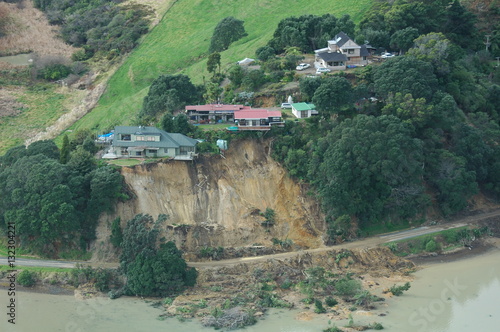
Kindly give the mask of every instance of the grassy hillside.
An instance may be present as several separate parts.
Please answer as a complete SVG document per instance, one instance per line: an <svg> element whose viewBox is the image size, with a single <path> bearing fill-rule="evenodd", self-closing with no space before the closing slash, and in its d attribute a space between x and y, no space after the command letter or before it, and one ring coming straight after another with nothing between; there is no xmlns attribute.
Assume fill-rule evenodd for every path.
<svg viewBox="0 0 500 332"><path fill-rule="evenodd" d="M222 65L226 66L245 57L254 57L255 49L266 44L271 37L280 20L286 17L307 14L321 14L330 13L338 17L348 13L357 22L372 0L341 0L337 1L321 0L313 2L305 0L249 0L244 2L228 0L178 0L164 16L161 22L146 36L141 44L126 60L122 66L110 80L107 90L94 110L74 125L71 129L88 128L104 132L115 125L129 123L139 109L152 81L161 74L185 73L196 83L201 83L207 73L205 64L210 39L215 26L224 17L233 16L244 21L248 36L231 45L230 49L222 53Z"/></svg>

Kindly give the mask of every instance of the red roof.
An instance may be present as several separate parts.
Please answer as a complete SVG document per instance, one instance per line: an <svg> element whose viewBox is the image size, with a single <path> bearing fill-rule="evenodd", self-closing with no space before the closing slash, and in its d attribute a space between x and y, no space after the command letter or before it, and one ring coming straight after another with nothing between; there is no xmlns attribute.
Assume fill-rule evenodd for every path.
<svg viewBox="0 0 500 332"><path fill-rule="evenodd" d="M184 108L188 111L190 110L195 111L235 111L240 110L246 108L245 106L241 105L237 105L215 104L208 104L206 105L189 105Z"/></svg>
<svg viewBox="0 0 500 332"><path fill-rule="evenodd" d="M234 113L234 118L237 119L266 119L270 117L281 117L281 111L271 111L264 109L243 109L245 110L240 110Z"/></svg>

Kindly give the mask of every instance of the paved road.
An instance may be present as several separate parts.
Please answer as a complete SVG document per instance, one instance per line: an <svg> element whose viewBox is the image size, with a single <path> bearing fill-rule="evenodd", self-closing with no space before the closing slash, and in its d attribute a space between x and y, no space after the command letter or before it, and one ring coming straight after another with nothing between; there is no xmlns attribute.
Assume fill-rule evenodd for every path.
<svg viewBox="0 0 500 332"><path fill-rule="evenodd" d="M271 259L283 259L306 253L321 252L336 249L372 248L388 242L396 241L433 233L448 229L456 228L468 225L493 217L500 216L500 210L496 210L490 212L463 218L453 222L431 226L425 226L403 231L389 233L372 237L357 241L344 243L338 245L313 249L262 256L240 258L217 261L199 262L188 262L189 266L200 268L205 268L231 265L250 262L259 262ZM77 262L64 261L21 259L16 259L15 266L21 266L49 267L74 268ZM118 263L102 263L80 262L85 265L90 265L96 267L101 267L114 268L118 267ZM0 257L0 265L8 265L6 257Z"/></svg>

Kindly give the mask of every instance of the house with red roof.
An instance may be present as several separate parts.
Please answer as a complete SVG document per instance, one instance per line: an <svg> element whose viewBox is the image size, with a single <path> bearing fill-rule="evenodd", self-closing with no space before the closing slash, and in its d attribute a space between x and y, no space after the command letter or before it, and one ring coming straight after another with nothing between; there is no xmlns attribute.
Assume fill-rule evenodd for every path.
<svg viewBox="0 0 500 332"><path fill-rule="evenodd" d="M264 109L253 109L249 108L247 109L243 109L235 112L234 115L235 122L239 131L244 130L254 130L263 131L270 130L272 126L284 127L284 120L283 122L281 111L272 111Z"/></svg>
<svg viewBox="0 0 500 332"><path fill-rule="evenodd" d="M204 105L189 105L185 107L185 111L189 119L196 122L200 123L219 122L219 121L226 122L234 120L234 112L239 111L245 109L250 109L250 106L238 105L216 104L208 104Z"/></svg>

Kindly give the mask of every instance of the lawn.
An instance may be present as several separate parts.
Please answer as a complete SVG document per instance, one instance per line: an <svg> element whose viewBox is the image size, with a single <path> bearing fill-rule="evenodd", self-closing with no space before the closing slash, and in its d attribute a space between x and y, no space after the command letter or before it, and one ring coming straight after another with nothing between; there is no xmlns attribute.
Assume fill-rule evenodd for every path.
<svg viewBox="0 0 500 332"><path fill-rule="evenodd" d="M286 17L308 14L321 14L330 13L338 17L349 13L356 23L371 3L371 0L345 0L333 2L328 0L319 0L315 2L304 0L251 0L242 2L227 0L178 0L166 13L161 21L143 40L137 49L135 49L111 78L105 93L94 110L76 123L71 129L87 128L103 132L118 124L126 125L131 123L139 109L152 81L161 74L173 74L182 73L188 75L194 83L201 84L208 74L206 68L207 51L214 27L224 17L231 16L244 21L247 36L231 45L230 49L221 54L222 67L226 68L242 58L253 57L257 48L265 45L272 35L280 20Z"/></svg>

